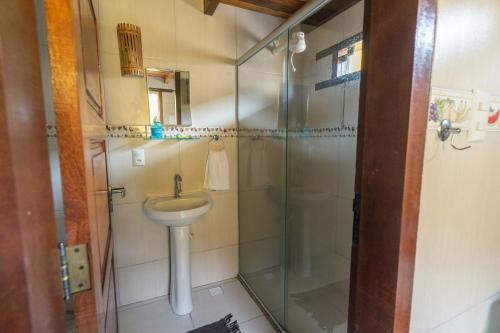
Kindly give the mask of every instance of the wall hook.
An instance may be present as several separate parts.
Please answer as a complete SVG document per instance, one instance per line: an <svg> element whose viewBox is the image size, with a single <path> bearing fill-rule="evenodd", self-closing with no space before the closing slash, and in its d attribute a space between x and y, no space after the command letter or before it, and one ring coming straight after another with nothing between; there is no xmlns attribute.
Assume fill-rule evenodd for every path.
<svg viewBox="0 0 500 333"><path fill-rule="evenodd" d="M438 135L439 139L443 142L447 141L450 137L451 135L451 141L450 143L452 148L453 148L460 151L466 150L472 148L472 146L458 147L454 144L454 135L459 134L463 131L461 129L457 127L453 127L451 122L449 119L445 119L443 120L442 120L439 128L438 129Z"/></svg>

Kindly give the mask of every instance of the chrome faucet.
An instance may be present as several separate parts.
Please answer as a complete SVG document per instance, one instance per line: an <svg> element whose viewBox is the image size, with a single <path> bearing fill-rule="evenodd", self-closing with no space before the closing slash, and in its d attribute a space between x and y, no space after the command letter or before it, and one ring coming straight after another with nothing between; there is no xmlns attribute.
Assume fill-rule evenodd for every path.
<svg viewBox="0 0 500 333"><path fill-rule="evenodd" d="M175 198L179 198L181 197L182 187L182 178L179 174L175 174L174 179L174 194Z"/></svg>

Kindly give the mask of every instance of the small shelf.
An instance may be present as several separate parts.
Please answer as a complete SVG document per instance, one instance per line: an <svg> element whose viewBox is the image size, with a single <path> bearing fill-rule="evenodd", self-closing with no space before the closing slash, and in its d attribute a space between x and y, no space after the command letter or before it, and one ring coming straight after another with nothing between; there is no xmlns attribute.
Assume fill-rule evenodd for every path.
<svg viewBox="0 0 500 333"><path fill-rule="evenodd" d="M199 140L202 138L196 137L171 137L157 138L159 139L148 137L143 137L142 139L145 141L192 141ZM139 136L138 138L140 138Z"/></svg>

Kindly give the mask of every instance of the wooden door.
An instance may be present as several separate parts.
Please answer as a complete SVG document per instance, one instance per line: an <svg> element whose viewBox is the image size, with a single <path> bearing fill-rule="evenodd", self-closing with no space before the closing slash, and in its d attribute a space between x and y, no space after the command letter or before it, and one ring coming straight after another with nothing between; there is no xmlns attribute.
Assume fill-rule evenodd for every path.
<svg viewBox="0 0 500 333"><path fill-rule="evenodd" d="M0 226L0 332L20 332L61 333L65 331L64 307L61 287L55 223L51 190L49 164L49 156L45 125L34 2L30 0L3 1L0 13Z"/></svg>
<svg viewBox="0 0 500 333"><path fill-rule="evenodd" d="M107 138L106 134L99 61L96 18L91 0L55 0L46 2L46 16L52 79L52 86L63 191L67 245L87 244L91 269L91 289L71 295L77 333L117 332L117 312L113 260L113 250L108 198Z"/></svg>

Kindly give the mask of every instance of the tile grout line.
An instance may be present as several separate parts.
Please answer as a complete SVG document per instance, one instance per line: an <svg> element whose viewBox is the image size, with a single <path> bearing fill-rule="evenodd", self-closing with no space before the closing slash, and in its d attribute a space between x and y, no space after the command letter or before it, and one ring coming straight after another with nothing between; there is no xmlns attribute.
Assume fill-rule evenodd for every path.
<svg viewBox="0 0 500 333"><path fill-rule="evenodd" d="M239 322L238 320L238 324L241 325L242 325L251 321L254 320L258 319L262 317L265 317L263 313L261 313L261 314L255 317L253 317L244 321ZM267 322L267 319L266 320Z"/></svg>
<svg viewBox="0 0 500 333"><path fill-rule="evenodd" d="M192 329L196 329L193 318L192 317L192 313L189 313L190 321L191 321Z"/></svg>

